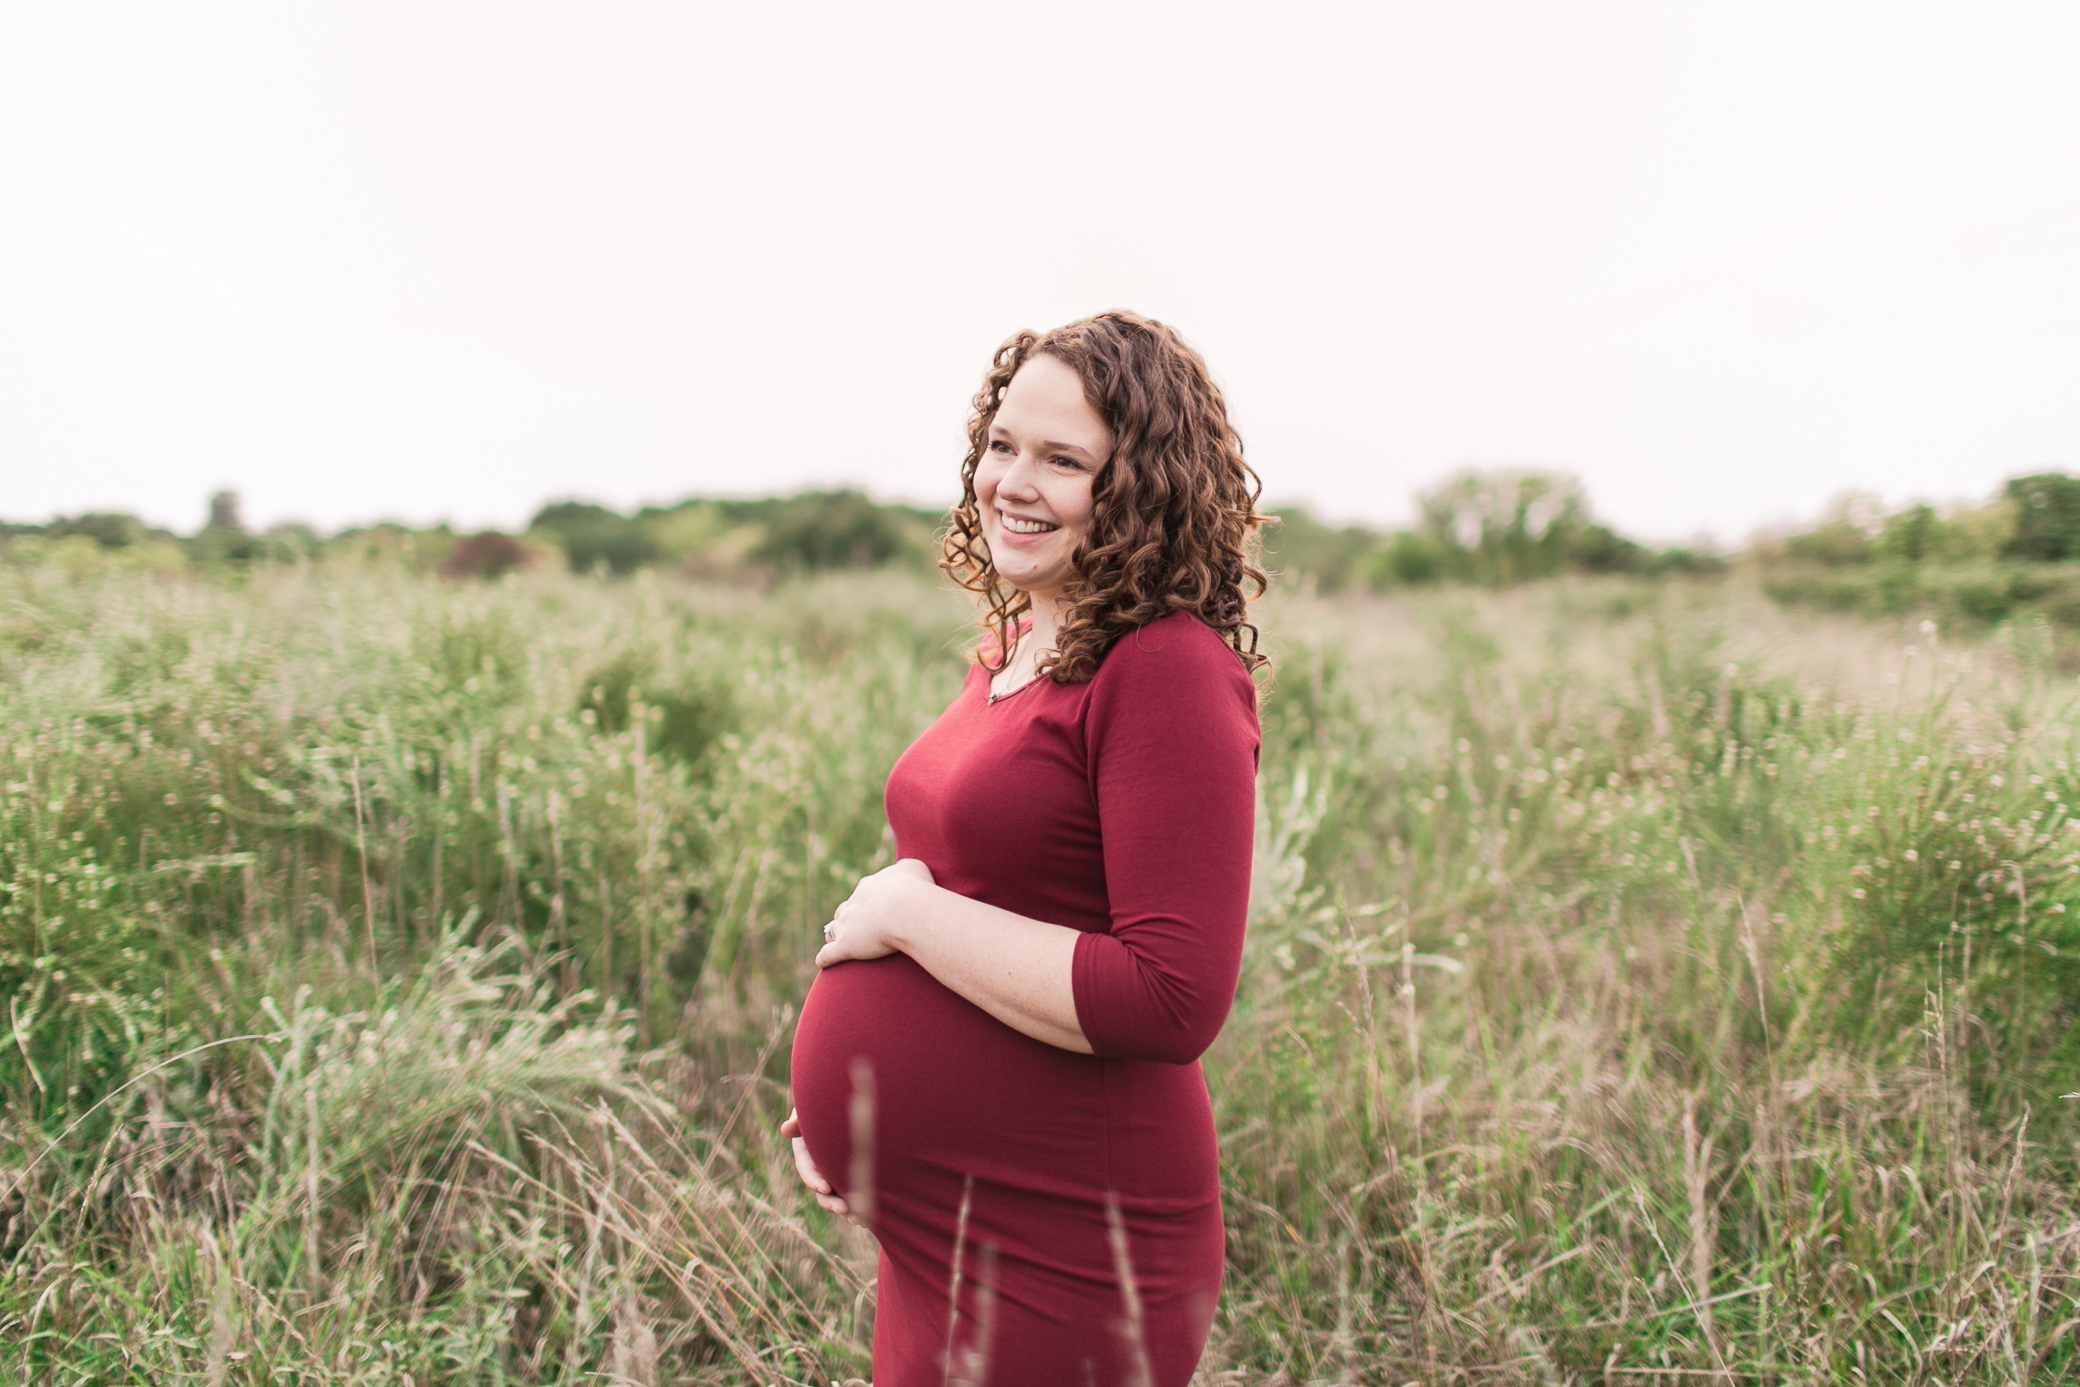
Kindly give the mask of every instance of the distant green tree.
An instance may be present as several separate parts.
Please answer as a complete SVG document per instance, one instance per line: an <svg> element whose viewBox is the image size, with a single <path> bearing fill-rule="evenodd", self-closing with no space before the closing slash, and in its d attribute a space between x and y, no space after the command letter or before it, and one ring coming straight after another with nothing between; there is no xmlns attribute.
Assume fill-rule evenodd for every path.
<svg viewBox="0 0 2080 1387"><path fill-rule="evenodd" d="M260 545L248 531L242 519L239 494L234 491L222 490L209 497L207 522L187 544L191 561L204 565L223 564L245 565L259 556Z"/></svg>
<svg viewBox="0 0 2080 1387"><path fill-rule="evenodd" d="M291 563L311 560L324 549L324 538L312 527L301 522L285 521L270 526L258 539L258 551L260 556L271 562Z"/></svg>
<svg viewBox="0 0 2080 1387"><path fill-rule="evenodd" d="M1785 541L1786 555L1795 560L1830 567L1854 566L1869 563L1873 552L1872 536L1864 528L1844 521L1835 521L1820 525L1810 532L1792 536Z"/></svg>
<svg viewBox="0 0 2080 1387"><path fill-rule="evenodd" d="M1320 592L1337 592L1363 573L1369 573L1368 557L1378 545L1378 533L1360 526L1333 527L1320 521L1302 505L1287 505L1276 508L1277 523L1264 528L1262 553L1265 566L1276 574L1306 574L1313 577Z"/></svg>
<svg viewBox="0 0 2080 1387"><path fill-rule="evenodd" d="M457 542L452 530L443 523L420 531L392 522L382 523L340 531L319 545L318 554L328 561L343 561L361 564L398 564L412 571L424 573L437 570Z"/></svg>
<svg viewBox="0 0 2080 1387"><path fill-rule="evenodd" d="M625 575L659 558L658 546L649 531L634 521L597 504L572 500L545 505L531 520L528 528L549 534L563 548L573 572L588 573L602 566L617 575Z"/></svg>
<svg viewBox="0 0 2080 1387"><path fill-rule="evenodd" d="M1432 535L1416 531L1398 531L1388 536L1383 544L1367 557L1366 568L1370 584L1376 589L1400 586L1422 586L1454 577L1455 562L1460 556Z"/></svg>
<svg viewBox="0 0 2080 1387"><path fill-rule="evenodd" d="M2014 531L2006 549L2011 556L2037 562L2054 562L2080 558L2080 480L2056 472L2015 478L2006 483L2005 492L2015 507Z"/></svg>
<svg viewBox="0 0 2080 1387"><path fill-rule="evenodd" d="M767 527L763 541L752 551L752 558L784 572L791 571L873 567L897 559L909 546L909 536L897 515L855 490L805 492L766 503L766 513L758 518Z"/></svg>
<svg viewBox="0 0 2080 1387"><path fill-rule="evenodd" d="M1569 566L1581 572L1602 574L1658 571L1667 565L1662 556L1642 545L1618 535L1607 526L1592 523L1580 526L1571 536L1568 546ZM1685 564L1691 559L1689 550L1677 550L1669 553L1683 555Z"/></svg>
<svg viewBox="0 0 2080 1387"><path fill-rule="evenodd" d="M1456 556L1463 576L1485 584L1501 586L1554 575L1569 568L1591 527L1586 498L1577 479L1563 474L1527 469L1461 472L1419 496L1423 531Z"/></svg>
<svg viewBox="0 0 2080 1387"><path fill-rule="evenodd" d="M214 493L209 500L209 513L205 529L230 533L245 533L246 528L241 517L241 503L239 495L234 491L225 490Z"/></svg>
<svg viewBox="0 0 2080 1387"><path fill-rule="evenodd" d="M1875 556L1874 537L1881 531L1884 513L1881 499L1873 493L1853 491L1836 496L1824 511L1820 523L1810 531L1789 537L1783 543L1784 556L1795 562L1833 568L1869 564Z"/></svg>
<svg viewBox="0 0 2080 1387"><path fill-rule="evenodd" d="M80 534L93 539L105 549L122 549L158 537L165 537L165 532L152 529L136 517L126 513L90 512L74 517L61 517L43 528L52 539Z"/></svg>
<svg viewBox="0 0 2080 1387"><path fill-rule="evenodd" d="M1678 545L1659 552L1647 551L1648 557L1642 571L1660 574L1710 575L1724 574L1730 566L1724 557L1708 551Z"/></svg>
<svg viewBox="0 0 2080 1387"><path fill-rule="evenodd" d="M1885 520L1883 527L1871 544L1872 553L1879 559L1914 564L1934 556L1942 539L1943 523L1933 508L1925 504L1917 504L1895 513Z"/></svg>

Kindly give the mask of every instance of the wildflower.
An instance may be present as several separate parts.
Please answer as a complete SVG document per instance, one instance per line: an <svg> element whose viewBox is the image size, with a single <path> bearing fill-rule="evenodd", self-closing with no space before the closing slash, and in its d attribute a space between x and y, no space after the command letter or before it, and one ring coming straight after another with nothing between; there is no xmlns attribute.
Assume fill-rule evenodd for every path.
<svg viewBox="0 0 2080 1387"><path fill-rule="evenodd" d="M1856 888L1851 893L1853 898L1860 900L1865 898L1867 893L1864 888Z"/></svg>
<svg viewBox="0 0 2080 1387"><path fill-rule="evenodd" d="M1917 862L1919 857L1918 850L1910 849L1904 853L1905 860L1909 862Z"/></svg>

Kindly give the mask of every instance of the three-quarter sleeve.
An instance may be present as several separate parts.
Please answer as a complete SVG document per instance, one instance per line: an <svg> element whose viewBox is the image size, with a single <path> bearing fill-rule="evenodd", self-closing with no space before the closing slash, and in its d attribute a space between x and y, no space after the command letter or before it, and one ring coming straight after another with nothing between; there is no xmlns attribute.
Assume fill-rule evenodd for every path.
<svg viewBox="0 0 2080 1387"><path fill-rule="evenodd" d="M1180 613L1128 635L1109 651L1092 686L1085 727L1089 774L1099 820L1111 920L1109 933L1084 933L1076 942L1071 981L1077 1018L1098 1056L1190 1064L1212 1043L1233 1004L1246 921L1253 838L1254 782L1259 744L1254 688L1235 651L1197 619Z"/></svg>

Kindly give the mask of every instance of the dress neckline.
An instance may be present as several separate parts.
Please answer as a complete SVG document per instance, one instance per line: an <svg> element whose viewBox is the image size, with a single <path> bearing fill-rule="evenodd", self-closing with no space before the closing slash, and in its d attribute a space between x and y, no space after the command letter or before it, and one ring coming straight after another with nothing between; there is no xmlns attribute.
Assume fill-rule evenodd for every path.
<svg viewBox="0 0 2080 1387"><path fill-rule="evenodd" d="M1042 680L1042 675L1038 670L1016 686L999 692L990 687L997 673L979 660L985 673L985 706L992 706L1014 696ZM1032 630L1032 622L1030 616L1019 619L1015 641L1021 643ZM1007 665L1018 647L1014 644L1011 650L1005 652Z"/></svg>
<svg viewBox="0 0 2080 1387"><path fill-rule="evenodd" d="M986 693L985 706L992 706L1009 699L1043 681L1043 676L1036 674L1010 689L1000 692L993 691Z"/></svg>

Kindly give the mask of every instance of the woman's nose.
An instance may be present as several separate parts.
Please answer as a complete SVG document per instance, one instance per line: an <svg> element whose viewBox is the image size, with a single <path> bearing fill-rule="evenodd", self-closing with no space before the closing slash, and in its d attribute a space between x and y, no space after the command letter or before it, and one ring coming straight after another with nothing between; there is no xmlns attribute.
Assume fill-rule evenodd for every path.
<svg viewBox="0 0 2080 1387"><path fill-rule="evenodd" d="M998 483L998 494L1009 494L1024 499L1030 499L1037 496L1037 470L1022 456L1014 459Z"/></svg>

